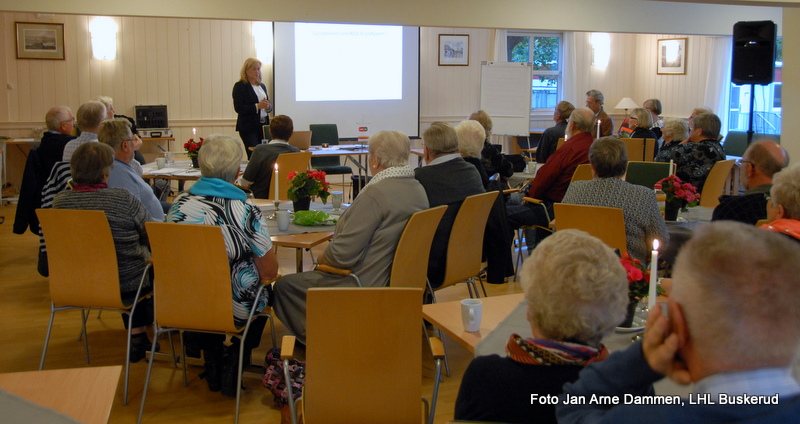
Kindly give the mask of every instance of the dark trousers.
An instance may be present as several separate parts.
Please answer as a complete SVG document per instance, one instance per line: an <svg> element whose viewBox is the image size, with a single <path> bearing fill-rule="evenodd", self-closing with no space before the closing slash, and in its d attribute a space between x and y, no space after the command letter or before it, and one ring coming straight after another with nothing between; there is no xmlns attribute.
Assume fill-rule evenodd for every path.
<svg viewBox="0 0 800 424"><path fill-rule="evenodd" d="M260 131L239 131L240 138L242 139L244 145L245 151L249 160L253 152L250 149L250 147L254 148L261 143L263 135Z"/></svg>

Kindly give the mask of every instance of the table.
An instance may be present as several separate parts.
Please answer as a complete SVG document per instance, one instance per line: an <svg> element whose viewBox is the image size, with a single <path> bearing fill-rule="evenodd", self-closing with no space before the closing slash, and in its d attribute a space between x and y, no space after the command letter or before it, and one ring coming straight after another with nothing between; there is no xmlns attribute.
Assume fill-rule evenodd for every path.
<svg viewBox="0 0 800 424"><path fill-rule="evenodd" d="M524 292L515 294L486 297L480 299L483 303L481 324L478 332L468 332L464 331L461 315L461 301L454 301L423 305L422 309L423 317L464 347L469 351L474 353L476 345L505 319L513 309L525 299Z"/></svg>
<svg viewBox="0 0 800 424"><path fill-rule="evenodd" d="M50 408L84 423L107 423L109 418L121 372L122 365L111 366L23 372L0 374L0 388L46 408ZM32 408L31 413L36 414L37 410ZM7 410L2 415L8 415Z"/></svg>

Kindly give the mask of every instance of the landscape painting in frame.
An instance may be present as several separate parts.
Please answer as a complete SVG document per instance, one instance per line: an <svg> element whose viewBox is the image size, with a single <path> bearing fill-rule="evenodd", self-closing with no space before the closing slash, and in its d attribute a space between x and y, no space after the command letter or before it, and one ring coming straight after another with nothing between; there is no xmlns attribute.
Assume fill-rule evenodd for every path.
<svg viewBox="0 0 800 424"><path fill-rule="evenodd" d="M45 59L64 60L64 25L61 23L48 23L16 22L17 38L17 59Z"/></svg>
<svg viewBox="0 0 800 424"><path fill-rule="evenodd" d="M439 66L469 66L469 35L455 35L439 34Z"/></svg>
<svg viewBox="0 0 800 424"><path fill-rule="evenodd" d="M657 47L657 75L686 75L686 56L687 38L678 38L676 39L659 39Z"/></svg>

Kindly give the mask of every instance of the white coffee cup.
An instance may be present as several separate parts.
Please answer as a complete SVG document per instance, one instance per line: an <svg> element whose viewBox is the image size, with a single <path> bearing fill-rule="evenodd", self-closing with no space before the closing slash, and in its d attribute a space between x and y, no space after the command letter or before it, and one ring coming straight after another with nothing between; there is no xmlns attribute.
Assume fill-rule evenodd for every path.
<svg viewBox="0 0 800 424"><path fill-rule="evenodd" d="M157 169L161 169L165 167L166 165L166 159L164 158L158 157L160 158L156 158L156 163Z"/></svg>
<svg viewBox="0 0 800 424"><path fill-rule="evenodd" d="M343 192L339 191L332 191L331 194L333 209L338 211L341 207L343 196Z"/></svg>
<svg viewBox="0 0 800 424"><path fill-rule="evenodd" d="M289 227L290 219L289 212L285 210L277 210L277 215L278 229L281 231L287 231Z"/></svg>
<svg viewBox="0 0 800 424"><path fill-rule="evenodd" d="M482 313L482 301L478 299L465 299L461 301L461 307L462 321L466 332L477 332L480 328Z"/></svg>

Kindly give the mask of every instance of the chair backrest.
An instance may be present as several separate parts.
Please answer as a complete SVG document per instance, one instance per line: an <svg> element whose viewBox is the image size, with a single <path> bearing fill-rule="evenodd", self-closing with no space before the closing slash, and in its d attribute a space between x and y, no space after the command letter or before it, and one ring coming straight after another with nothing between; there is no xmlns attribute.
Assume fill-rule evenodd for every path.
<svg viewBox="0 0 800 424"><path fill-rule="evenodd" d="M554 211L557 230L572 229L578 229L586 232L600 239L613 249L617 249L622 253L627 251L626 231L623 212L620 208L554 203Z"/></svg>
<svg viewBox="0 0 800 424"><path fill-rule="evenodd" d="M566 141L566 139L562 137L557 140L557 144L556 149L557 149L561 148Z"/></svg>
<svg viewBox="0 0 800 424"><path fill-rule="evenodd" d="M394 287L411 287L424 289L426 285L427 271L427 264L434 235L443 215L447 209L446 205L436 207L416 212L410 217L400 238L394 256L389 286Z"/></svg>
<svg viewBox="0 0 800 424"><path fill-rule="evenodd" d="M715 208L719 203L719 198L724 192L726 184L730 181L730 177L731 171L734 165L735 160L724 160L716 162L709 173L703 186L699 205L704 207Z"/></svg>
<svg viewBox="0 0 800 424"><path fill-rule="evenodd" d="M730 131L725 136L723 144L724 150L727 155L742 156L747 148L747 133L739 131Z"/></svg>
<svg viewBox="0 0 800 424"><path fill-rule="evenodd" d="M477 275L481 268L483 241L486 225L489 214L498 194L497 190L467 197L463 202L454 221L450 235L447 251L446 269L442 287L455 284Z"/></svg>
<svg viewBox="0 0 800 424"><path fill-rule="evenodd" d="M338 128L336 124L310 124L309 127L312 133L311 138L311 145L318 146L324 143L331 145L338 145L339 143ZM316 157L312 159L312 166L316 168L327 166L340 166L339 156L327 156L325 157Z"/></svg>
<svg viewBox="0 0 800 424"><path fill-rule="evenodd" d="M420 324L422 317L422 289L385 287L381 288L312 288L307 291L307 317L306 382L304 390L305 422L334 424L363 422L378 423L408 423L421 421L422 328ZM356 313L342 313L342 311L359 311Z"/></svg>
<svg viewBox="0 0 800 424"><path fill-rule="evenodd" d="M579 164L576 168L571 179L570 183L577 181L583 181L592 179L592 169L590 164Z"/></svg>
<svg viewBox="0 0 800 424"><path fill-rule="evenodd" d="M272 139L271 133L269 131L270 126L268 125L264 125L262 126L263 138L264 140L271 141Z"/></svg>
<svg viewBox="0 0 800 424"><path fill-rule="evenodd" d="M288 195L288 190L290 186L290 181L288 177L289 172L302 172L308 170L312 153L307 151L306 152L284 153L278 155L276 161L278 168L278 180L279 200L289 200ZM267 199L274 200L275 186L276 182L274 176L270 181L270 186Z"/></svg>
<svg viewBox="0 0 800 424"><path fill-rule="evenodd" d="M670 163L661 162L629 161L627 167L625 180L630 183L644 186L652 189L656 182L670 175Z"/></svg>
<svg viewBox="0 0 800 424"><path fill-rule="evenodd" d="M639 161L652 162L654 158L654 152L656 140L651 138L624 138L620 139L625 143L627 150L627 156L630 161Z"/></svg>
<svg viewBox="0 0 800 424"><path fill-rule="evenodd" d="M312 131L294 131L291 137L289 138L288 143L293 146L298 148L304 151L310 149L311 143Z"/></svg>
<svg viewBox="0 0 800 424"><path fill-rule="evenodd" d="M50 298L56 306L88 306L113 309L127 309L121 298L117 257L114 243L109 224L104 211L95 210L38 209L36 211L45 240L49 267ZM76 263L76 254L85 259Z"/></svg>
<svg viewBox="0 0 800 424"><path fill-rule="evenodd" d="M148 222L146 227L151 246L153 266L155 274L154 289L155 319L159 326L222 332L235 332L239 330L234 324L230 266L221 228L217 226L176 223ZM198 247L202 247L202 259L195 261L186 259L191 252L197 251Z"/></svg>

